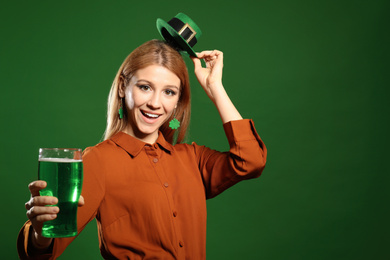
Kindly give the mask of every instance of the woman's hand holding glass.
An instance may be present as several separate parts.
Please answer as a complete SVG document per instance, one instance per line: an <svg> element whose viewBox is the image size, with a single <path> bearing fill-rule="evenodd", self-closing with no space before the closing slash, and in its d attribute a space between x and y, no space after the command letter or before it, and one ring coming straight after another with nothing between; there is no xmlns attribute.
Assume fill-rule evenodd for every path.
<svg viewBox="0 0 390 260"><path fill-rule="evenodd" d="M59 211L58 207L51 205L55 205L58 203L58 199L56 197L46 196L40 196L39 191L45 188L47 184L45 181L38 180L33 182L28 185L29 190L31 194L31 197L29 201L24 204L27 210L26 214L32 224L33 230L32 234L31 241L33 245L36 249L45 249L50 246L53 238L48 238L41 236L41 232L42 228L44 222L55 219ZM77 206L84 206L84 199L81 195Z"/></svg>

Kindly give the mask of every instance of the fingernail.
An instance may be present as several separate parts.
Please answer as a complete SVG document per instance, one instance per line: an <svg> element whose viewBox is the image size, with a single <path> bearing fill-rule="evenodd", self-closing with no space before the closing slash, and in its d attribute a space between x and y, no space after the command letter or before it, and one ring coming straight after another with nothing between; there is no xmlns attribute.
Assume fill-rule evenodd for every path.
<svg viewBox="0 0 390 260"><path fill-rule="evenodd" d="M49 216L53 219L55 219L57 216L57 214L52 214Z"/></svg>
<svg viewBox="0 0 390 260"><path fill-rule="evenodd" d="M58 199L54 198L53 197L52 202L53 205L58 203Z"/></svg>
<svg viewBox="0 0 390 260"><path fill-rule="evenodd" d="M52 210L53 213L58 213L59 212L59 208L57 207L53 207Z"/></svg>

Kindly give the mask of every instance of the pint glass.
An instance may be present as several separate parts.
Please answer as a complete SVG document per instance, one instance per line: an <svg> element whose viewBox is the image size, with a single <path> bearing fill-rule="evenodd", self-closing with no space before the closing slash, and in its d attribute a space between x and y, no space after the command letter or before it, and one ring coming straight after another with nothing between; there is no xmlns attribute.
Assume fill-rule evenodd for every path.
<svg viewBox="0 0 390 260"><path fill-rule="evenodd" d="M40 148L39 153L39 161L38 178L47 182L47 187L39 192L41 196L53 196L58 198L58 206L60 210L56 219L44 222L42 229L42 236L51 238L54 237L69 237L77 235L77 214L78 202L81 192L83 176L82 151L81 149L46 148Z"/></svg>

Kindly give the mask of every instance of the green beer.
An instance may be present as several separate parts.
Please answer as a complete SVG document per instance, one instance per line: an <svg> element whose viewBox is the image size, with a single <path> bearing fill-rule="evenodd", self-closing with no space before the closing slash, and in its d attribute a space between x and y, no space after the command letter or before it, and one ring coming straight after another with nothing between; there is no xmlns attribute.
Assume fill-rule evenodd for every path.
<svg viewBox="0 0 390 260"><path fill-rule="evenodd" d="M79 151L79 155L80 159L58 158L46 158L40 155L39 162L39 179L47 182L47 187L39 192L41 196L53 196L58 198L58 206L60 210L56 219L44 222L42 229L42 235L46 237L68 237L77 235L77 214L78 202L81 192L83 176L83 167L81 157L81 151Z"/></svg>

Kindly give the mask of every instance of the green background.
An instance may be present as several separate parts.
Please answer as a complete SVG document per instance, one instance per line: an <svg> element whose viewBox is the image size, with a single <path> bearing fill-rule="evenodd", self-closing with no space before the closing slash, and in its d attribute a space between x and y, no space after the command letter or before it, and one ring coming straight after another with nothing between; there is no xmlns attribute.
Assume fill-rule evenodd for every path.
<svg viewBox="0 0 390 260"><path fill-rule="evenodd" d="M168 20L181 11L194 19L204 33L194 50L219 49L225 53L224 86L243 116L254 120L257 130L269 149L267 165L261 178L240 183L208 202L207 259L390 259L389 244L389 171L388 167L389 121L389 22L390 1L311 1L307 0L253 1L129 1L17 1L2 3L0 10L1 50L0 66L1 164L2 187L1 192L1 259L17 259L16 238L20 228L26 220L24 204L29 198L28 183L37 178L38 147L88 147L100 142L104 131L107 94L117 69L128 54L145 41L160 37L154 25L157 17ZM194 78L192 61L186 58L191 77L193 110L189 140L220 150L228 148L217 111ZM59 259L100 259L95 220L68 248Z"/></svg>

